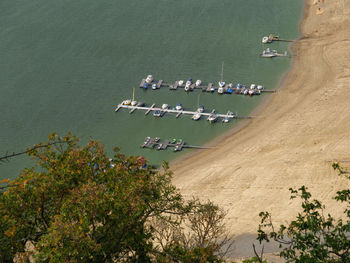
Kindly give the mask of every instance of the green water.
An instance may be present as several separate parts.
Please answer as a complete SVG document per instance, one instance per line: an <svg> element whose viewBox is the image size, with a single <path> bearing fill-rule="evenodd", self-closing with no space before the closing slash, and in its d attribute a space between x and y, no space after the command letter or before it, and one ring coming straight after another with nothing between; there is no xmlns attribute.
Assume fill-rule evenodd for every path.
<svg viewBox="0 0 350 263"><path fill-rule="evenodd" d="M145 116L143 112L136 112L131 116L127 111L113 112L116 106L121 100L132 97L132 87L138 87L141 79L149 74L167 81L190 78L213 82L220 79L221 65L224 60L224 78L225 82L257 83L271 89L275 87L292 62L289 58L263 59L258 56L265 47L261 43L261 37L270 33L279 33L282 38L293 39L299 36L298 27L303 5L301 0L272 0L266 1L246 0L100 0L30 0L1 0L0 5L0 98L1 112L0 153L19 151L40 141L46 141L47 135L55 131L63 135L69 131L86 141L90 138L102 140L109 152L115 146L119 146L123 153L146 156L152 163L159 163L163 160L170 160L180 155L171 151L153 151L139 148L145 136L158 136L164 138L182 138L190 144L201 145L233 127L235 123L211 125L206 121L193 122L188 115L177 119L173 115L157 119L151 115ZM261 99L234 95L220 95L197 92L187 94L183 91L170 91L166 89L154 91L136 88L136 98L147 103L166 103L173 105L180 101L187 109L196 109L199 94L200 104L223 113L230 110L241 115L248 115ZM21 157L0 165L0 178L15 178L21 169L30 162L25 158ZM288 43L274 43L269 46L284 52L288 47Z"/></svg>

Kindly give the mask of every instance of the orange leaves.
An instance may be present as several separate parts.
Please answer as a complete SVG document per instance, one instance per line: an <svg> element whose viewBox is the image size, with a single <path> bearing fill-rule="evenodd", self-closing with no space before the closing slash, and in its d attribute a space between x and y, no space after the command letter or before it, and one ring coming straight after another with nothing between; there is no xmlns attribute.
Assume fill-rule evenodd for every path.
<svg viewBox="0 0 350 263"><path fill-rule="evenodd" d="M14 236L16 231L16 227L14 226L12 226L12 227L5 231L5 235L8 237L10 237Z"/></svg>

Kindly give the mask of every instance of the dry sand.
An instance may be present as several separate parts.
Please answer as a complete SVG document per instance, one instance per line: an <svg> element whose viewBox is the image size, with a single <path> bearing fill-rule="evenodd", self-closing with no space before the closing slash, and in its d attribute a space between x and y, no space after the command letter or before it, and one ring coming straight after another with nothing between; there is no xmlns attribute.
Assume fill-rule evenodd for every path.
<svg viewBox="0 0 350 263"><path fill-rule="evenodd" d="M227 224L230 231L236 235L255 233L259 222L258 212L267 210L271 212L276 223L285 223L294 218L299 207L298 201L290 200L289 187L308 186L314 196L324 201L330 212L340 215L343 210L331 200L337 190L349 186L349 181L337 176L331 167L331 159L350 159L350 0L329 0L321 1L305 0L304 16L300 27L302 36L298 41L294 42L292 48L294 55L292 68L286 76L278 92L270 96L267 102L256 114L258 118L244 123L239 130L229 133L218 143L216 149L200 151L193 155L171 164L171 168L175 173L173 181L185 196L197 196L203 199L210 199L228 211Z"/></svg>

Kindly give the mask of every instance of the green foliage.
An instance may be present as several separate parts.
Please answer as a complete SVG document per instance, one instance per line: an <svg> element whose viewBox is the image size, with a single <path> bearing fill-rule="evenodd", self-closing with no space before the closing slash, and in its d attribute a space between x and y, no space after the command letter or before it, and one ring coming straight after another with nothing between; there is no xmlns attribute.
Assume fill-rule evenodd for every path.
<svg viewBox="0 0 350 263"><path fill-rule="evenodd" d="M221 260L218 254L222 244L217 242L222 232L222 221L224 214L219 208L211 203L201 204L198 200L184 201L181 195L171 183L171 173L165 163L162 172L150 167L143 168L145 160L136 156L127 157L119 153L116 148L113 160L108 158L102 145L95 141L91 141L84 147L79 146L77 137L69 135L62 138L54 134L49 137L49 143L39 144L28 152L36 162L37 168L25 169L17 179L8 183L6 191L0 192L0 261L10 261L15 257L25 260L31 255L40 262L113 262L119 261L142 262L172 262L175 258L184 262L217 262ZM210 225L208 235L194 238L199 232L181 230L181 236L173 235L162 247L154 240L160 240L159 234L161 222L171 228L181 229L181 225L194 219L204 221L197 227L201 232L207 221ZM35 247L30 251L24 248L30 243ZM185 241L190 239L202 242L190 242L185 245ZM64 141L66 144L53 144L54 141Z"/></svg>
<svg viewBox="0 0 350 263"><path fill-rule="evenodd" d="M350 190L346 189L342 191L338 191L335 199L340 202L345 203L347 207L344 212L344 219L335 219L330 214L324 215L324 205L319 201L311 198L311 193L307 191L307 187L303 186L297 190L291 189L291 199L299 197L302 201L302 212L297 215L296 219L286 226L282 225L276 231L272 222L270 212L260 212L261 221L258 232L258 239L260 242L265 241L269 242L272 239L278 242L283 249L279 254L288 262L304 263L327 262L350 262L350 215L349 211L350 201ZM341 175L349 179L348 172L335 162L332 167Z"/></svg>
<svg viewBox="0 0 350 263"><path fill-rule="evenodd" d="M253 257L250 259L246 259L241 262L243 263L257 263L261 262L257 257ZM265 260L263 260L262 263L267 263L267 261Z"/></svg>

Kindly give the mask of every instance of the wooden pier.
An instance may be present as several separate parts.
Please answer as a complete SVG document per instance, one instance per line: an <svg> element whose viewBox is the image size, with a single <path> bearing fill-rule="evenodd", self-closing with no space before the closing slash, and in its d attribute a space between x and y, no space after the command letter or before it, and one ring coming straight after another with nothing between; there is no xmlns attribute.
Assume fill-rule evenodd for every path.
<svg viewBox="0 0 350 263"><path fill-rule="evenodd" d="M211 149L215 147L207 147L191 145L187 145L186 143L181 140L178 142L173 143L172 144L170 140L166 140L163 142L159 139L161 138L156 138L146 137L145 140L140 146L142 148L154 149L159 150L165 150L171 147L173 147L173 152L181 151L185 148L202 149Z"/></svg>
<svg viewBox="0 0 350 263"><path fill-rule="evenodd" d="M115 112L118 112L121 108L130 110L130 114L136 110L143 110L145 111L145 115L149 114L152 111L161 111L161 117L167 113L170 113L175 114L176 118L178 118L182 115L190 115L192 116L198 114L202 116L200 117L207 117L207 118L213 114L215 114L216 115L218 119L225 119L229 120L236 119L240 119L255 118L252 116L238 116L235 114L229 112L225 114L214 113L216 112L213 109L211 113L205 112L200 113L196 111L189 111L182 109L183 110L170 109L166 109L156 108L154 103L150 107L144 106L137 106L125 105L122 103L120 103L115 110Z"/></svg>

